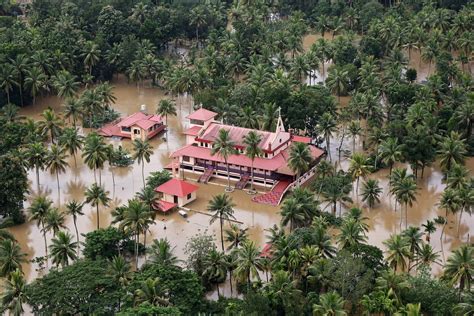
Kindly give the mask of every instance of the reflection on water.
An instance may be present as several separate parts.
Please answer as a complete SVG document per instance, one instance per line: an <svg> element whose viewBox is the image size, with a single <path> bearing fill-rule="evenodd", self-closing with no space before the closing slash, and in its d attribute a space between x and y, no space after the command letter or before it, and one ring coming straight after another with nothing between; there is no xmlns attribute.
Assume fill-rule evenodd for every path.
<svg viewBox="0 0 474 316"><path fill-rule="evenodd" d="M33 171L28 174L32 193L25 206L39 193L49 195L63 210L65 202L74 199L80 201L84 200L84 190L94 182L93 172L83 163L82 159L77 159L77 167L74 167L74 160L71 156L68 161L71 167L60 176L61 186L61 204L57 200L58 196L56 178L46 171L40 173L41 192L36 192L36 178ZM188 218L184 219L176 213L157 216L155 225L151 227L152 238L168 238L176 248L176 254L184 259L184 246L189 237L207 230L219 242L218 222L209 225L209 216L198 212L191 212ZM241 191L236 191L230 194L236 204L235 218L249 228L249 236L261 247L265 242L265 229L280 221L279 208L253 203L249 195ZM107 166L102 172L102 183L113 199L109 208L100 208L100 227L107 227L111 220L110 209L124 203L142 188L141 166L135 164L126 168L114 168L115 186L113 186L111 169ZM186 128L185 117L191 109L191 98L182 97L177 100L179 112L178 117L169 117L168 142L164 141L164 134L157 136L151 141L154 151L150 163L145 165L145 176L151 172L160 170L170 162L169 154L186 143L181 131ZM370 226L369 237L370 243L383 248L382 242L388 238L390 234L399 232L400 211L394 212L394 202L388 194L387 170L382 170L370 176L379 180L384 189L384 193L381 204L371 210L364 209ZM409 210L409 224L418 225L445 212L437 208L437 203L444 186L438 165L426 169L424 179L418 179L419 189L416 202ZM137 88L134 84L128 84L124 78L112 81L117 101L113 108L125 115L139 111L142 104L146 104L148 112L153 112L159 100L165 97L163 90L146 86ZM10 229L30 259L44 255L44 246L40 230L32 221ZM474 226L473 219L466 214L462 220L460 235L462 239L457 239L457 223L455 217L450 217L446 232L445 250L452 249L467 239ZM61 101L55 96L38 100L37 104L22 109L21 114L40 120L40 113L48 107L61 112ZM207 204L211 197L224 191L223 186L196 184L200 187L197 200L188 206L192 209L205 212ZM85 215L78 218L77 224L80 234L94 230L97 226L95 209L86 204L84 208ZM38 275L37 267L26 263L24 270L27 279L31 281ZM441 250L440 228L430 241L436 250ZM340 139L332 139L331 144L333 160L337 159L337 149ZM121 144L130 151L132 146L129 140L108 140L116 145ZM305 38L304 47L308 48L319 36L310 35ZM342 149L351 150L353 141L347 136ZM68 217L66 223L68 228L73 234L74 230L72 218ZM467 161L468 168L472 171L474 167L474 158ZM348 102L350 97L341 97L341 103L344 107ZM341 168L347 168L347 163L343 158ZM53 236L48 234L48 241ZM417 53L412 52L415 59Z"/></svg>

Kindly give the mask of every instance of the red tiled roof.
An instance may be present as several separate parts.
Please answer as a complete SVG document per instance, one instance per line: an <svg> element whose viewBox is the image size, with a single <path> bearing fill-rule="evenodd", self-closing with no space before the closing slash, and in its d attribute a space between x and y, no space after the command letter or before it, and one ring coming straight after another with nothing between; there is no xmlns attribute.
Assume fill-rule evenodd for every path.
<svg viewBox="0 0 474 316"><path fill-rule="evenodd" d="M186 116L186 118L192 120L207 121L213 118L218 114L216 113L203 108L200 108L200 109Z"/></svg>
<svg viewBox="0 0 474 316"><path fill-rule="evenodd" d="M254 161L254 168L272 171L278 171L278 172L290 175L295 175L288 167L287 164L289 154L288 153L288 148L272 158L265 158L257 157ZM224 159L218 155L211 155L211 149L209 148L188 145L176 151L172 155L173 158L184 156L194 157L195 158L224 163ZM230 155L227 163L241 166L252 167L252 160L246 156L242 154L240 155ZM324 151L314 146L309 146L314 159L318 158L324 154Z"/></svg>
<svg viewBox="0 0 474 316"><path fill-rule="evenodd" d="M169 202L163 200L158 200L154 206L155 210L161 211L163 212L167 212L177 206L177 204Z"/></svg>
<svg viewBox="0 0 474 316"><path fill-rule="evenodd" d="M184 134L187 135L193 136L197 136L202 127L200 126L194 126L192 127L191 127L184 131Z"/></svg>
<svg viewBox="0 0 474 316"><path fill-rule="evenodd" d="M183 197L197 190L198 186L189 183L185 181L174 178L161 185L156 188L155 189L156 192L160 192L166 194L177 196L179 197Z"/></svg>
<svg viewBox="0 0 474 316"><path fill-rule="evenodd" d="M272 245L268 243L266 244L265 244L260 254L260 257L270 258L271 256L271 249Z"/></svg>
<svg viewBox="0 0 474 316"><path fill-rule="evenodd" d="M254 131L261 135L262 139L259 145L260 149L268 149L274 138L276 134L271 132L255 130L241 127L226 125L218 123L211 123L205 131L199 138L207 141L214 142L218 135L220 130L223 129L228 130L230 139L238 146L244 146L244 138L250 131Z"/></svg>
<svg viewBox="0 0 474 316"><path fill-rule="evenodd" d="M310 144L311 140L311 138L309 137L294 135L293 136L293 141L298 142L307 143L305 144Z"/></svg>
<svg viewBox="0 0 474 316"><path fill-rule="evenodd" d="M121 127L129 127L141 120L148 118L148 115L145 114L141 112L137 112L127 117L122 119L121 121L116 124L116 126Z"/></svg>

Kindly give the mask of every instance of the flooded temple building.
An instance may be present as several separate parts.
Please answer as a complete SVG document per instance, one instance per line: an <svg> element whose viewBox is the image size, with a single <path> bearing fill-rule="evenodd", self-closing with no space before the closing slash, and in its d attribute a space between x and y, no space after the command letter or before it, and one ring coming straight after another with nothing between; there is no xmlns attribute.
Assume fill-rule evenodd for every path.
<svg viewBox="0 0 474 316"><path fill-rule="evenodd" d="M101 136L112 137L129 138L132 140L139 139L143 141L154 137L166 128L161 117L161 116L153 114L149 115L143 112L137 112L127 117L121 118L113 122L102 127L98 132Z"/></svg>
<svg viewBox="0 0 474 316"><path fill-rule="evenodd" d="M231 181L236 181L235 187L243 190L251 180L252 160L245 155L245 149L244 138L252 129L223 124L215 119L218 114L202 108L185 117L189 120L189 128L183 132L186 136L186 145L176 151L172 155L174 162L172 166L182 172L194 173L199 175L199 182L206 183L214 177L221 178L227 178L227 167L223 157L217 154L212 155L212 147L221 129L228 130L231 141L235 144L237 154L229 155L228 160ZM295 180L296 174L288 165L290 147L293 142L302 142L308 144L313 158L316 162L324 155L324 151L312 144L310 138L294 135L285 129L282 119L279 116L277 126L274 132L254 130L261 136L260 148L262 152L261 157L256 157L253 163L255 184L273 187L279 183L285 184L285 188Z"/></svg>

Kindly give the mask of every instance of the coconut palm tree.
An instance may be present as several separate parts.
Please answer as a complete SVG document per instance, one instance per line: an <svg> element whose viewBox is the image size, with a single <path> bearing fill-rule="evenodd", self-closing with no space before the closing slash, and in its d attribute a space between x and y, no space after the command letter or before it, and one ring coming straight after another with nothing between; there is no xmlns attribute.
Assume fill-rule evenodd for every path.
<svg viewBox="0 0 474 316"><path fill-rule="evenodd" d="M236 267L235 272L236 277L242 282L247 282L248 289L250 289L251 279L253 276L260 280L260 277L258 271L262 269L261 262L260 252L253 241L247 241L242 244L244 245L236 251L237 255L235 262Z"/></svg>
<svg viewBox="0 0 474 316"><path fill-rule="evenodd" d="M15 67L13 66L9 63L3 63L1 68L0 66L0 86L5 92L7 96L7 103L10 103L10 90L11 92L14 86L18 86L20 83L16 81L17 73Z"/></svg>
<svg viewBox="0 0 474 316"><path fill-rule="evenodd" d="M290 148L289 157L288 163L290 168L298 177L308 170L313 160L309 146L307 144L299 142L293 142Z"/></svg>
<svg viewBox="0 0 474 316"><path fill-rule="evenodd" d="M158 104L158 106L156 112L158 114L165 117L165 125L169 125L168 124L167 120L169 115L171 116L175 116L177 115L176 104L172 101L168 99L162 99Z"/></svg>
<svg viewBox="0 0 474 316"><path fill-rule="evenodd" d="M79 244L73 241L73 236L67 232L59 231L56 235L52 240L52 244L49 246L51 254L53 264L57 266L61 265L61 267L68 266L69 264L69 260L73 261L77 259L77 251Z"/></svg>
<svg viewBox="0 0 474 316"><path fill-rule="evenodd" d="M299 201L293 197L285 199L283 203L281 210L281 225L283 226L290 225L290 232L295 228L303 225L305 221L305 216L303 208Z"/></svg>
<svg viewBox="0 0 474 316"><path fill-rule="evenodd" d="M214 142L213 146L211 150L211 155L216 155L221 157L224 161L226 165L227 171L227 183L226 192L231 192L232 188L230 186L230 173L229 168L228 159L231 155L238 154L237 150L235 148L235 144L230 137L229 130L224 129L220 129L217 137Z"/></svg>
<svg viewBox="0 0 474 316"><path fill-rule="evenodd" d="M19 316L23 315L24 313L23 305L27 303L28 299L26 292L26 282L20 269L18 269L11 273L10 278L5 282L3 286L1 300L0 311L4 313L4 312L9 309L10 315Z"/></svg>
<svg viewBox="0 0 474 316"><path fill-rule="evenodd" d="M67 156L65 152L65 148L61 146L53 144L48 154L47 159L47 168L50 170L51 174L56 174L58 193L58 200L60 200L60 187L59 174L64 173L69 165L66 160Z"/></svg>
<svg viewBox="0 0 474 316"><path fill-rule="evenodd" d="M330 146L330 138L331 136L336 130L337 125L333 115L328 112L325 112L320 118L319 123L317 129L318 127L319 132L323 134L326 144L326 149L328 153L328 155L331 161Z"/></svg>
<svg viewBox="0 0 474 316"><path fill-rule="evenodd" d="M441 208L445 210L445 214L446 222L448 217L448 213L452 213L454 215L460 210L461 206L461 202L458 193L453 189L447 188L443 191L439 204L440 208ZM444 228L443 226L443 230L444 232Z"/></svg>
<svg viewBox="0 0 474 316"><path fill-rule="evenodd" d="M385 293L389 294L395 298L397 305L401 305L401 299L400 297L402 292L410 287L410 285L406 278L405 274L398 274L394 271L390 269L388 269L382 272L376 280L376 289Z"/></svg>
<svg viewBox="0 0 474 316"><path fill-rule="evenodd" d="M227 250L231 250L235 248L237 248L244 242L248 239L247 232L248 228L242 229L237 225L235 224L230 224L230 228L224 230L226 237L225 236L225 241L229 244L227 248Z"/></svg>
<svg viewBox="0 0 474 316"><path fill-rule="evenodd" d="M220 230L222 251L225 252L224 246L224 242L223 229L224 221L230 221L231 219L235 219L234 215L234 209L235 205L233 202L231 197L226 194L220 194L213 197L209 203L207 209L212 215L210 222L210 224L214 223L218 218L220 223Z"/></svg>
<svg viewBox="0 0 474 316"><path fill-rule="evenodd" d="M389 165L390 170L389 174L391 177L393 166L394 164L402 159L402 147L398 143L397 138L388 138L382 142L379 147L379 156L383 163Z"/></svg>
<svg viewBox="0 0 474 316"><path fill-rule="evenodd" d="M148 251L151 257L151 260L153 263L168 266L175 266L181 261L173 254L175 247L171 247L169 242L166 238L162 238L158 240L154 239Z"/></svg>
<svg viewBox="0 0 474 316"><path fill-rule="evenodd" d="M98 186L97 183L93 183L91 187L89 187L85 193L86 198L85 203L91 204L92 207L96 207L97 229L101 228L100 227L99 218L99 205L101 205L105 207L109 205L110 199L108 196L109 192L105 190L102 186Z"/></svg>
<svg viewBox="0 0 474 316"><path fill-rule="evenodd" d="M114 256L110 261L107 268L107 275L113 278L114 281L119 284L123 291L129 283L133 276L130 265L123 256ZM120 312L121 306L121 296L118 299L118 309Z"/></svg>
<svg viewBox="0 0 474 316"><path fill-rule="evenodd" d="M84 161L88 166L89 168L94 170L94 176L95 182L97 182L96 175L96 170L99 169L99 184L101 184L101 178L100 171L103 167L105 162L107 159L108 148L104 141L103 137L99 135L95 132L91 132L93 133L88 134L85 140L82 155Z"/></svg>
<svg viewBox="0 0 474 316"><path fill-rule="evenodd" d="M89 75L92 75L92 70L95 65L99 62L101 52L98 45L90 41L89 41L85 44L83 56L84 60L84 65L87 70L88 68Z"/></svg>
<svg viewBox="0 0 474 316"><path fill-rule="evenodd" d="M360 153L353 153L350 159L350 164L348 172L351 174L353 180L356 180L356 193L358 199L359 193L359 181L361 177L364 178L368 175L370 167L368 163L367 158L364 154Z"/></svg>
<svg viewBox="0 0 474 316"><path fill-rule="evenodd" d="M37 192L40 193L40 182L39 171L44 169L46 165L47 159L47 149L41 142L36 142L31 144L27 147L24 152L24 158L26 159L27 165L30 169L34 168L36 173Z"/></svg>
<svg viewBox="0 0 474 316"><path fill-rule="evenodd" d="M153 153L153 148L150 144L148 140L143 141L139 139L135 139L133 142L133 154L132 158L138 161L138 164L141 164L142 170L143 187L145 187L144 165L145 161L148 163L150 162L150 158Z"/></svg>
<svg viewBox="0 0 474 316"><path fill-rule="evenodd" d="M349 76L348 71L343 69L343 68L335 66L333 66L329 69L328 76L325 81L325 82L329 89L331 89L337 95L338 99L339 103L340 102L340 98L342 93L346 91L349 83Z"/></svg>
<svg viewBox="0 0 474 316"><path fill-rule="evenodd" d="M426 235L426 240L429 244L431 238L431 234L433 234L436 230L435 222L428 219L426 222L427 223L422 224L422 226Z"/></svg>
<svg viewBox="0 0 474 316"><path fill-rule="evenodd" d="M319 227L315 228L313 235L314 246L315 246L317 250L319 255L324 258L331 258L336 254L337 248L332 245L332 241L330 236L328 235L327 230L325 227Z"/></svg>
<svg viewBox="0 0 474 316"><path fill-rule="evenodd" d="M383 242L387 249L387 261L392 269L397 273L399 267L402 272L406 271L407 265L407 261L410 257L410 244L408 238L404 236L400 235L392 235L389 239Z"/></svg>
<svg viewBox="0 0 474 316"><path fill-rule="evenodd" d="M44 228L45 232L52 232L55 237L61 229L66 229L65 222L65 216L58 208L52 207L46 215L45 220L45 224Z"/></svg>
<svg viewBox="0 0 474 316"><path fill-rule="evenodd" d="M81 100L77 98L69 98L64 105L64 109L63 114L64 114L64 118L69 120L72 118L73 123L73 127L76 127L76 124L78 120L82 117L83 113Z"/></svg>
<svg viewBox="0 0 474 316"><path fill-rule="evenodd" d="M412 266L412 268L419 265L422 266L429 267L434 263L440 264L441 263L437 260L439 259L439 254L433 250L433 248L431 245L423 243L418 251L415 256L415 258L416 264Z"/></svg>
<svg viewBox="0 0 474 316"><path fill-rule="evenodd" d="M251 187L250 192L255 192L254 187L254 162L257 157L260 157L263 153L262 149L259 147L260 143L262 140L262 135L254 131L250 131L244 138L243 143L246 145L245 150L245 154L247 157L251 159Z"/></svg>
<svg viewBox="0 0 474 316"><path fill-rule="evenodd" d="M84 137L78 133L78 129L74 127L69 127L64 129L62 134L59 138L59 143L64 149L68 151L69 154L73 156L75 168L77 168L77 162L76 153L81 149L84 142Z"/></svg>
<svg viewBox="0 0 474 316"><path fill-rule="evenodd" d="M48 250L45 227L47 214L49 214L52 207L52 201L45 196L37 196L31 203L30 207L28 208L29 216L29 220L33 220L36 221L37 227L41 227L41 231L43 235L44 240L46 259L48 256Z"/></svg>
<svg viewBox="0 0 474 316"><path fill-rule="evenodd" d="M227 263L224 252L220 252L214 249L212 249L206 256L204 259L204 264L205 268L203 272L203 276L208 282L216 284L218 297L220 296L219 288L219 284L225 281L227 274Z"/></svg>
<svg viewBox="0 0 474 316"><path fill-rule="evenodd" d="M364 226L358 221L353 218L349 218L344 220L340 228L340 233L337 237L338 243L341 249L345 249L356 245L365 243L367 241L367 237L365 233Z"/></svg>
<svg viewBox="0 0 474 316"><path fill-rule="evenodd" d="M84 215L83 210L84 203L83 202L79 202L75 200L72 200L66 203L66 209L65 214L68 215L72 216L76 234L77 242L77 250L79 256L80 244L79 235L77 225L77 220L78 216L80 216Z"/></svg>
<svg viewBox="0 0 474 316"><path fill-rule="evenodd" d="M337 316L344 316L348 314L344 309L344 301L336 291L321 294L319 300L319 304L313 304L313 315L320 316L330 315Z"/></svg>
<svg viewBox="0 0 474 316"><path fill-rule="evenodd" d="M392 189L395 195L397 200L400 204L405 206L405 229L408 225L408 206L411 207L416 200L416 194L417 188L416 181L413 175L408 175L410 176L403 177L394 182ZM401 221L400 224L401 226Z"/></svg>
<svg viewBox="0 0 474 316"><path fill-rule="evenodd" d="M54 110L50 108L47 109L42 112L41 116L42 116L44 120L40 121L39 125L39 129L45 134L50 133L51 140L54 145L55 141L55 138L59 136L61 132L61 128L63 125L61 118L57 116Z"/></svg>
<svg viewBox="0 0 474 316"><path fill-rule="evenodd" d="M356 137L361 135L362 133L362 129L360 123L360 121L351 121L348 128L349 132L352 137L352 151L354 154L355 150Z"/></svg>
<svg viewBox="0 0 474 316"><path fill-rule="evenodd" d="M465 157L467 153L466 148L465 142L461 138L460 133L452 131L449 136L445 137L441 143L438 151L438 155L440 159L440 165L445 172L449 172L454 163L460 164L464 164Z"/></svg>
<svg viewBox="0 0 474 316"><path fill-rule="evenodd" d="M22 270L21 265L27 262L26 258L26 254L22 252L21 248L15 240L8 239L0 240L0 276L8 279L11 277L11 273L17 270Z"/></svg>
<svg viewBox="0 0 474 316"><path fill-rule="evenodd" d="M36 101L36 97L39 92L44 88L48 80L47 76L40 68L35 66L26 72L25 81L25 88L29 89L33 97L33 105L35 105Z"/></svg>
<svg viewBox="0 0 474 316"><path fill-rule="evenodd" d="M448 259L443 272L443 278L449 281L453 286L458 285L459 290L461 294L466 288L469 291L471 288L471 283L474 277L474 247L470 245L462 245L452 253L452 254Z"/></svg>
<svg viewBox="0 0 474 316"><path fill-rule="evenodd" d="M419 227L411 226L410 226L401 233L402 235L408 239L409 244L410 256L408 262L408 268L410 271L411 265L411 260L415 258L415 254L416 254L421 250L422 238L421 240L422 234Z"/></svg>
<svg viewBox="0 0 474 316"><path fill-rule="evenodd" d="M273 273L271 281L267 283L265 289L268 294L272 299L272 301L276 308L279 313L282 309L285 310L293 306L297 299L301 297L302 291L298 289L298 281L292 278L289 272L280 270Z"/></svg>
<svg viewBox="0 0 474 316"><path fill-rule="evenodd" d="M57 93L58 97L63 98L73 98L76 94L81 84L77 80L77 76L74 75L65 70L61 70L53 79L53 85Z"/></svg>
<svg viewBox="0 0 474 316"><path fill-rule="evenodd" d="M139 305L146 302L154 306L170 306L169 300L165 295L168 291L160 285L161 281L159 278L149 278L140 283L140 287L135 291L135 304Z"/></svg>
<svg viewBox="0 0 474 316"><path fill-rule="evenodd" d="M383 191L381 187L379 185L379 181L374 179L368 179L368 180L364 182L361 195L362 197L362 201L367 203L370 209L371 208L376 204L374 203L380 203L380 195L381 195Z"/></svg>
<svg viewBox="0 0 474 316"><path fill-rule="evenodd" d="M140 234L145 232L148 227L153 221L151 218L153 211L150 212L148 208L144 203L137 199L128 200L128 204L126 208L123 215L123 219L119 227L125 231L135 236L135 264L138 269L138 252L139 238Z"/></svg>

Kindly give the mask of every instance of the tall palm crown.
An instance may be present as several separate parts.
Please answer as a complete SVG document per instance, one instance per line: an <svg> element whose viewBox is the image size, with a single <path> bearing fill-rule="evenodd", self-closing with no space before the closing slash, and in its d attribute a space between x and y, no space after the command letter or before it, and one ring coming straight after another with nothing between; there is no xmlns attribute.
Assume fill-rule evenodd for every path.
<svg viewBox="0 0 474 316"><path fill-rule="evenodd" d="M214 249L212 249L206 256L204 260L205 270L204 268L203 275L209 282L218 284L217 285L218 296L219 294L219 283L223 282L226 278L227 274L227 262L225 256L225 254Z"/></svg>
<svg viewBox="0 0 474 316"><path fill-rule="evenodd" d="M132 277L131 266L124 257L120 256L114 256L109 264L108 268L107 275L111 276L113 279L123 287L127 285L129 281Z"/></svg>
<svg viewBox="0 0 474 316"><path fill-rule="evenodd" d="M69 120L72 118L73 124L74 128L75 127L77 122L82 115L83 113L82 104L79 98L69 98L64 105L64 109L63 114L64 112L64 117Z"/></svg>
<svg viewBox="0 0 474 316"><path fill-rule="evenodd" d="M214 223L218 218L220 223L220 227L221 241L222 251L224 251L224 244L223 229L224 221L228 221L231 219L235 219L234 215L233 217L235 204L233 203L232 199L229 195L225 194L220 194L213 197L208 206L207 209L212 215L210 222L210 224Z"/></svg>
<svg viewBox="0 0 474 316"><path fill-rule="evenodd" d="M367 158L364 154L360 153L355 153L351 156L350 160L350 164L348 172L349 172L354 180L356 180L356 195L360 194L358 193L359 181L361 177L364 178L368 175L370 166L368 164Z"/></svg>
<svg viewBox="0 0 474 316"><path fill-rule="evenodd" d="M282 226L290 225L290 231L297 227L299 227L303 225L305 221L305 216L303 208L301 204L298 200L292 197L286 199L283 203L281 210L281 217L282 215L281 222Z"/></svg>
<svg viewBox="0 0 474 316"><path fill-rule="evenodd" d="M65 210L66 215L68 215L72 216L76 234L77 242L77 248L79 252L79 235L77 225L77 218L80 216L84 215L83 210L84 203L79 202L75 200L72 200L67 203L66 204L66 212Z"/></svg>
<svg viewBox="0 0 474 316"><path fill-rule="evenodd" d="M289 158L288 163L290 168L294 172L299 176L308 170L313 160L309 146L307 144L299 142L293 142L290 148Z"/></svg>
<svg viewBox="0 0 474 316"><path fill-rule="evenodd" d="M406 271L407 265L407 259L410 258L410 245L409 240L405 236L399 235L392 235L388 240L384 241L384 244L387 248L387 260L391 268L393 268L396 273L399 267L402 272Z"/></svg>
<svg viewBox="0 0 474 316"><path fill-rule="evenodd" d="M66 228L65 223L65 217L63 213L57 208L56 209L55 207L50 209L45 218L45 225L44 230L47 232L52 232L54 236L61 230L59 229L64 229Z"/></svg>
<svg viewBox="0 0 474 316"><path fill-rule="evenodd" d="M60 231L56 235L52 240L52 244L50 246L50 250L53 264L57 266L61 265L63 267L69 265L69 260L77 260L77 255L76 251L79 243L72 241L73 237L68 232Z"/></svg>
<svg viewBox="0 0 474 316"><path fill-rule="evenodd" d="M135 139L133 142L133 159L136 159L141 166L142 168L142 172L143 186L145 187L144 165L145 161L148 163L150 162L150 158L153 153L153 148L150 144L148 140L143 141L139 139Z"/></svg>
<svg viewBox="0 0 474 316"><path fill-rule="evenodd" d="M16 241L9 239L4 240L0 241L0 276L6 278L10 278L10 274L16 270L22 270L21 265L27 262L26 258L26 254L22 252L20 247Z"/></svg>
<svg viewBox="0 0 474 316"><path fill-rule="evenodd" d="M444 170L450 172L451 168L454 163L463 164L467 153L466 148L465 142L461 138L459 133L455 132L451 132L451 134L445 138L443 140L440 144L440 147L438 151L438 155L440 159L440 165Z"/></svg>
<svg viewBox="0 0 474 316"><path fill-rule="evenodd" d="M328 87L334 92L335 92L338 97L339 102L340 101L340 97L342 93L346 91L349 79L348 77L348 73L347 71L340 68L341 67L333 66L329 71L328 77L327 78L325 82Z"/></svg>
<svg viewBox="0 0 474 316"><path fill-rule="evenodd" d="M211 151L211 155L217 155L223 158L227 167L228 182L227 186L227 190L230 190L230 175L228 161L229 156L233 155L238 153L235 148L235 144L230 137L229 130L224 129L220 129L218 135L213 144Z"/></svg>
<svg viewBox="0 0 474 316"><path fill-rule="evenodd" d="M140 304L146 302L152 305L157 306L167 306L170 304L168 298L164 295L168 291L160 285L161 281L159 278L149 278L140 284L140 288L135 291L135 303L139 305Z"/></svg>
<svg viewBox="0 0 474 316"><path fill-rule="evenodd" d="M22 272L19 270L15 270L17 271L12 272L9 279L4 283L1 300L0 311L4 312L9 309L11 315L20 316L24 314L23 305L27 303L28 299L26 292L26 281L23 276Z"/></svg>
<svg viewBox="0 0 474 316"><path fill-rule="evenodd" d="M390 172L389 174L391 175L393 167L394 164L402 159L402 148L400 144L399 146L397 139L393 138L388 138L380 144L379 151L379 155L383 163L388 164L390 168Z"/></svg>
<svg viewBox="0 0 474 316"><path fill-rule="evenodd" d="M99 218L99 205L108 206L110 199L108 196L109 191L107 191L102 187L97 185L97 183L93 183L91 187L89 187L85 193L86 198L85 202L91 204L91 206L96 207L96 209L97 229L101 228L100 227Z"/></svg>
<svg viewBox="0 0 474 316"><path fill-rule="evenodd" d="M78 129L74 127L69 127L64 129L62 134L59 138L59 143L63 148L67 150L69 154L73 156L74 160L75 166L77 166L76 153L81 149L84 142L84 137L78 133Z"/></svg>
<svg viewBox="0 0 474 316"><path fill-rule="evenodd" d="M331 136L336 130L337 125L335 120L332 114L328 112L325 112L321 117L319 121L318 128L318 129L324 136L324 137L326 144L326 149L328 153L331 160L330 149L330 138Z"/></svg>
<svg viewBox="0 0 474 316"><path fill-rule="evenodd" d="M85 46L85 50L83 54L84 58L84 63L85 67L89 70L89 74L92 74L92 69L99 61L101 52L98 45L92 42L87 42Z"/></svg>
<svg viewBox="0 0 474 316"><path fill-rule="evenodd" d="M25 82L25 86L31 93L33 97L33 105L35 105L36 101L36 96L44 87L48 79L46 74L38 67L34 67L27 71L26 73Z"/></svg>
<svg viewBox="0 0 474 316"><path fill-rule="evenodd" d="M474 277L474 248L470 245L463 245L455 251L453 253L448 259L446 264L444 268L444 278L448 280L454 285L458 285L461 292L465 289L470 290L471 288L471 283Z"/></svg>
<svg viewBox="0 0 474 316"><path fill-rule="evenodd" d="M258 271L262 269L261 262L260 252L253 241L246 241L242 246L237 252L237 257L235 262L236 266L235 273L237 278L242 282L247 282L247 286L250 287L251 278L253 277L260 278Z"/></svg>
<svg viewBox="0 0 474 316"><path fill-rule="evenodd" d="M417 185L414 177L411 175L400 180L395 183L392 189L399 203L405 205L405 228L407 227L408 217L407 219L408 211L408 206L411 207L416 200Z"/></svg>
<svg viewBox="0 0 474 316"><path fill-rule="evenodd" d="M246 145L245 150L245 155L251 159L252 166L251 167L251 191L255 190L254 189L254 169L253 165L254 165L255 158L260 157L263 153L263 152L259 146L260 143L262 139L262 135L254 131L250 131L245 137L243 141L244 144Z"/></svg>
<svg viewBox="0 0 474 316"><path fill-rule="evenodd" d="M42 114L40 115L44 118L43 119L39 124L39 128L45 133L49 133L52 141L53 143L55 142L55 138L58 137L61 132L61 127L63 126L63 122L61 120L51 108L44 110Z"/></svg>
<svg viewBox="0 0 474 316"><path fill-rule="evenodd" d="M139 235L144 232L153 221L151 218L153 211L150 211L146 205L142 202L136 199L128 200L128 204L123 215L123 219L120 224L120 228L128 232L129 232L135 236L135 253L136 265L138 265L138 251Z"/></svg>
<svg viewBox="0 0 474 316"><path fill-rule="evenodd" d="M34 168L36 172L37 191L39 192L40 188L39 170L41 170L45 167L47 160L47 150L45 146L39 142L31 144L25 149L24 153L27 164L29 168Z"/></svg>
<svg viewBox="0 0 474 316"><path fill-rule="evenodd" d="M158 240L154 239L148 251L151 257L152 262L157 264L168 265L174 266L178 264L179 260L173 253L174 249L166 238L164 239L162 238Z"/></svg>
<svg viewBox="0 0 474 316"><path fill-rule="evenodd" d="M89 168L93 169L95 174L96 169L101 169L107 159L107 152L108 150L103 138L103 137L99 136L96 132L91 132L93 133L88 134L85 140L82 156L84 158L84 162L88 165Z"/></svg>
<svg viewBox="0 0 474 316"><path fill-rule="evenodd" d="M17 74L16 69L11 65L7 63L4 63L0 69L0 86L5 92L7 96L7 103L10 103L10 91L14 88L12 87L16 86L20 84L16 81Z"/></svg>
<svg viewBox="0 0 474 316"><path fill-rule="evenodd" d="M234 224L230 224L230 228L225 230L225 236L226 234L225 241L229 244L226 250L230 250L234 248L238 248L243 242L247 240L248 236L247 235L247 228L243 229L238 226L238 225Z"/></svg>
<svg viewBox="0 0 474 316"><path fill-rule="evenodd" d="M172 116L176 116L177 114L176 106L173 101L166 99L164 99L159 102L156 113L160 115L165 117L165 123L167 126L167 119L169 115Z"/></svg>
<svg viewBox="0 0 474 316"><path fill-rule="evenodd" d="M368 179L363 185L362 191L361 196L362 194L362 201L367 202L367 203L371 209L375 204L376 203L380 203L380 195L382 194L383 190L379 185L379 181L374 179Z"/></svg>
<svg viewBox="0 0 474 316"><path fill-rule="evenodd" d="M323 316L324 315L343 316L347 315L344 309L344 301L337 292L328 292L330 293L325 293L320 296L320 303L313 305L313 315L319 315Z"/></svg>
<svg viewBox="0 0 474 316"><path fill-rule="evenodd" d="M338 236L338 241L339 245L342 249L354 246L360 244L367 242L367 237L364 230L364 226L358 221L352 218L344 220L344 221L340 229L340 233Z"/></svg>
<svg viewBox="0 0 474 316"><path fill-rule="evenodd" d="M67 157L65 148L61 146L53 144L48 154L47 159L47 167L50 170L51 174L55 174L57 179L58 195L60 197L60 187L59 174L65 172L67 167L69 166L66 160Z"/></svg>
<svg viewBox="0 0 474 316"><path fill-rule="evenodd" d="M74 97L76 93L79 88L80 84L77 80L77 77L67 71L63 70L58 73L54 78L53 85L56 91L58 96L62 98L70 98Z"/></svg>
<svg viewBox="0 0 474 316"><path fill-rule="evenodd" d="M29 215L29 220L36 221L37 226L40 227L43 234L45 249L46 257L48 254L48 250L46 236L46 232L45 227L47 214L49 213L52 207L52 201L45 196L37 196L32 202L28 209Z"/></svg>

